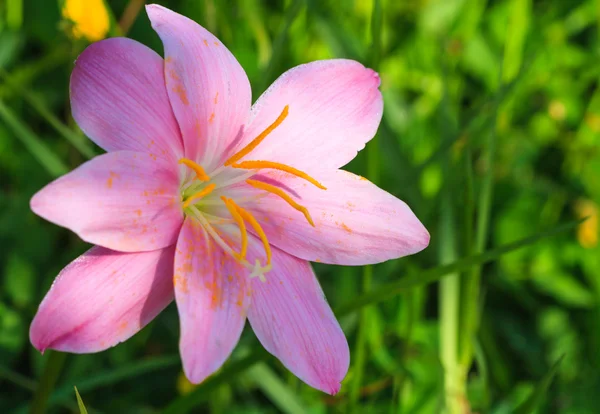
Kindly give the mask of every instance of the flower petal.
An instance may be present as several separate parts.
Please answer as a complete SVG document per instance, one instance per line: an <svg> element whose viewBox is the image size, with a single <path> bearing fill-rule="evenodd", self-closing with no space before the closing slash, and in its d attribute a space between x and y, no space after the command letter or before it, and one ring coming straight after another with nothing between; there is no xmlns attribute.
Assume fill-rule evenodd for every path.
<svg viewBox="0 0 600 414"><path fill-rule="evenodd" d="M89 250L62 270L39 307L30 328L30 341L41 352L48 349L77 353L99 352L126 340L135 334L164 309L173 299L172 279L174 247L142 253L120 253L96 246Z"/></svg>
<svg viewBox="0 0 600 414"><path fill-rule="evenodd" d="M275 121L286 105L289 105L289 114L277 128L255 149L243 159L249 160L267 160L287 164L304 171L337 169L352 160L356 155L375 134L382 116L383 104L381 93L378 89L380 81L377 73L352 60L335 59L314 62L298 66L286 72L277 79L252 107L252 119L240 146L257 136Z"/></svg>
<svg viewBox="0 0 600 414"><path fill-rule="evenodd" d="M326 300L309 263L277 249L273 247L273 270L265 275L266 282L252 278L252 301L248 314L249 321L259 340L268 351L274 355L291 371L309 385L332 395L339 391L341 382L347 373L349 362L349 350L345 336Z"/></svg>
<svg viewBox="0 0 600 414"><path fill-rule="evenodd" d="M154 29L162 40L165 52L165 74L168 93L183 136L186 157L198 161L209 174L216 167L223 163L226 151L234 142L246 121L249 114L251 99L251 88L245 72L232 54L216 37L193 21L161 6L149 4L146 9Z"/></svg>
<svg viewBox="0 0 600 414"><path fill-rule="evenodd" d="M377 263L416 253L425 248L429 242L429 233L406 204L362 177L341 170L323 176L321 182L328 190L321 190L303 180L279 174L269 174L275 183L279 183L300 204L307 208L316 226L311 226L300 212L293 209L279 197L270 195L259 200L252 207L253 212L262 225L271 243L297 257L307 260L333 264L360 265Z"/></svg>
<svg viewBox="0 0 600 414"><path fill-rule="evenodd" d="M70 173L54 181L34 195L31 201L31 209L40 216L54 223L74 231L85 241L122 252L132 252L159 249L175 243L182 221L182 210L180 205L176 164L149 154L126 151L119 151L99 156L85 163Z"/></svg>
<svg viewBox="0 0 600 414"><path fill-rule="evenodd" d="M231 353L238 341L245 323L249 299L247 271L217 245L197 222L188 218L184 223L177 245L174 276L175 296L179 314L181 330L180 351L186 376L193 383L199 383L222 366Z"/></svg>
<svg viewBox="0 0 600 414"><path fill-rule="evenodd" d="M130 150L149 152L161 157L173 157L180 158L183 153L180 133L166 92L162 58L149 48L136 41L125 38L111 38L90 45L78 58L71 76L70 92L73 117L81 128L94 142L107 151Z"/></svg>

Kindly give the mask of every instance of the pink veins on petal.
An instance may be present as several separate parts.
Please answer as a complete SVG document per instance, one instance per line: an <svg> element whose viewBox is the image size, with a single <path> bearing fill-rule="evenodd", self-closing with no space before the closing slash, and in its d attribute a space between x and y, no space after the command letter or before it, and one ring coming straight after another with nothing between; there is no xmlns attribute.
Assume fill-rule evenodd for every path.
<svg viewBox="0 0 600 414"><path fill-rule="evenodd" d="M295 67L282 75L251 107L251 91L247 76L231 52L209 32L191 20L161 6L150 5L145 9L165 48L164 59L140 43L124 38L108 39L91 45L78 58L71 79L71 101L74 119L91 140L108 151L46 186L31 199L31 208L37 215L76 232L83 240L98 245L63 270L41 304L29 332L34 347L80 353L101 351L131 337L175 298L180 318L180 350L185 374L196 384L217 370L234 350L247 317L263 346L306 383L327 393L336 394L348 369L349 353L346 339L325 298L308 261L348 265L372 264L415 253L427 247L430 235L407 205L363 178L339 169L353 158L375 134L384 110L377 73L355 61L339 59L320 61Z"/></svg>

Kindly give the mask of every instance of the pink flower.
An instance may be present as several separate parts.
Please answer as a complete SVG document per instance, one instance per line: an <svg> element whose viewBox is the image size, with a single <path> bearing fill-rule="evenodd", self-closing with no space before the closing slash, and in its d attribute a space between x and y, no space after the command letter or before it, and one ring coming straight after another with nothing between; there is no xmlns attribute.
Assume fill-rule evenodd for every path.
<svg viewBox="0 0 600 414"><path fill-rule="evenodd" d="M92 141L107 151L45 187L32 198L31 207L38 216L70 229L95 246L62 270L41 304L29 331L34 347L78 353L102 351L131 337L175 299L180 317L180 351L186 376L196 384L217 370L231 353L248 318L260 342L290 370L309 385L334 395L349 366L349 349L344 335L327 302L308 261L348 265L367 265L415 253L428 246L429 234L406 204L361 177L339 170L376 134L383 108L378 74L354 61L338 59L308 63L284 73L251 107L251 89L246 74L229 50L213 35L189 19L157 5L146 6L152 25L164 43L165 59L137 41L116 37L90 45L77 60L70 82L73 117Z"/></svg>

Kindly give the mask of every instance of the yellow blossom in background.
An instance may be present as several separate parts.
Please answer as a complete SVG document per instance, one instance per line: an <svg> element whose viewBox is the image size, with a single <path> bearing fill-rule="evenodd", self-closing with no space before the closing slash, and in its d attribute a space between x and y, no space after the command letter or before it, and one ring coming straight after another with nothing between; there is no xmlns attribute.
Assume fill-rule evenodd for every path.
<svg viewBox="0 0 600 414"><path fill-rule="evenodd" d="M598 240L598 207L592 200L579 200L575 207L578 218L582 219L587 217L587 220L580 224L577 231L577 238L581 246L585 248L591 248L596 247Z"/></svg>
<svg viewBox="0 0 600 414"><path fill-rule="evenodd" d="M62 14L65 19L70 20L73 24L71 31L72 35L76 38L80 38L84 37L90 41L97 41L103 39L109 31L110 25L109 15L103 0L65 0L62 9Z"/></svg>

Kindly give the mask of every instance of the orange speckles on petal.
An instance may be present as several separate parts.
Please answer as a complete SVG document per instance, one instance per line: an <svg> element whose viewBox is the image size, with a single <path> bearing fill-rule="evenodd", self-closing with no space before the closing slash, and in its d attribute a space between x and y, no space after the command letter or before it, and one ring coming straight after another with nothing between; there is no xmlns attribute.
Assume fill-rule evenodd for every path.
<svg viewBox="0 0 600 414"><path fill-rule="evenodd" d="M127 329L128 325L128 321L124 320L119 324L117 329L120 334L124 332Z"/></svg>
<svg viewBox="0 0 600 414"><path fill-rule="evenodd" d="M141 209L137 209L136 211L135 209L135 213L136 213L138 217L141 217L142 213L142 210Z"/></svg>
<svg viewBox="0 0 600 414"><path fill-rule="evenodd" d="M352 229L345 224L346 223L341 223L340 227L342 227L346 232L351 233L352 233Z"/></svg>
<svg viewBox="0 0 600 414"><path fill-rule="evenodd" d="M164 60L166 64L170 64L173 60L173 57L171 56L169 56L164 59Z"/></svg>
<svg viewBox="0 0 600 414"><path fill-rule="evenodd" d="M172 88L172 91L176 93L177 94L184 105L189 105L189 101L187 97L187 94L182 84L178 84Z"/></svg>
<svg viewBox="0 0 600 414"><path fill-rule="evenodd" d="M116 178L118 178L118 174L112 171L110 171L109 176L106 183L107 188L112 188L113 184L113 180Z"/></svg>
<svg viewBox="0 0 600 414"><path fill-rule="evenodd" d="M215 112L211 113L209 120L209 123L212 123L213 122L215 117L215 113L213 113Z"/></svg>
<svg viewBox="0 0 600 414"><path fill-rule="evenodd" d="M214 98L214 103L215 105L218 104L218 100L219 92L216 92L216 94Z"/></svg>
<svg viewBox="0 0 600 414"><path fill-rule="evenodd" d="M168 69L167 72L170 78L174 80L175 81L180 81L181 79L178 74L176 70L174 69Z"/></svg>
<svg viewBox="0 0 600 414"><path fill-rule="evenodd" d="M205 39L203 39L203 44L204 42L205 46L209 46L208 41Z"/></svg>
<svg viewBox="0 0 600 414"><path fill-rule="evenodd" d="M173 280L174 286L174 288L183 293L189 293L189 289L187 281L187 278L177 275L175 275Z"/></svg>
<svg viewBox="0 0 600 414"><path fill-rule="evenodd" d="M220 44L216 41L213 42L215 46L219 46Z"/></svg>

